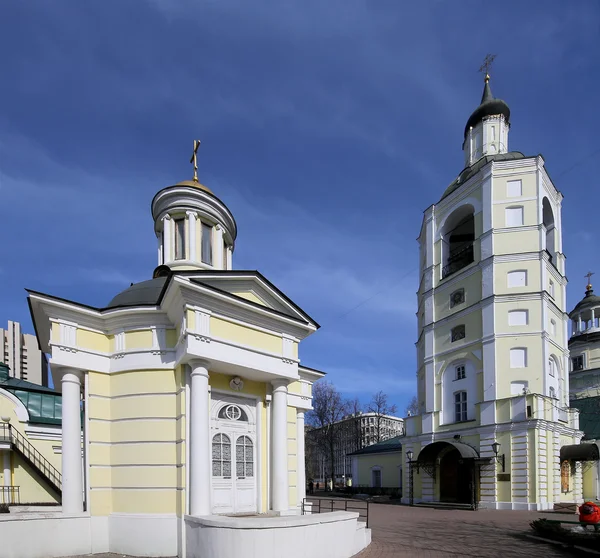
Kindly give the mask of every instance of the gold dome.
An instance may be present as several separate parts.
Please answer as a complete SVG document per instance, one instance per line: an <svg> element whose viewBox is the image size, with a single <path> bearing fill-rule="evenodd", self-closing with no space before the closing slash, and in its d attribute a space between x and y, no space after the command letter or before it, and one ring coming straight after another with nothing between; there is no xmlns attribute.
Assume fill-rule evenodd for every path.
<svg viewBox="0 0 600 558"><path fill-rule="evenodd" d="M174 185L177 186L183 186L197 188L205 191L209 193L214 195L214 194L210 189L199 182L194 180L184 180Z"/></svg>

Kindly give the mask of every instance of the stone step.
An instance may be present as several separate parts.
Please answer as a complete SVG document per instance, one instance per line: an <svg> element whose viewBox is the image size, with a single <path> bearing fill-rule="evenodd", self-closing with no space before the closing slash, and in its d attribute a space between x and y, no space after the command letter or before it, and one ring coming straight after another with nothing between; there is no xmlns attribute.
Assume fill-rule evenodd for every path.
<svg viewBox="0 0 600 558"><path fill-rule="evenodd" d="M9 505L9 509L11 514L31 513L46 513L53 514L58 513L62 511L62 506L58 505L37 506L35 505Z"/></svg>
<svg viewBox="0 0 600 558"><path fill-rule="evenodd" d="M471 510L472 506L469 504L460 503L442 502L421 502L415 504L415 507L423 507L441 509Z"/></svg>

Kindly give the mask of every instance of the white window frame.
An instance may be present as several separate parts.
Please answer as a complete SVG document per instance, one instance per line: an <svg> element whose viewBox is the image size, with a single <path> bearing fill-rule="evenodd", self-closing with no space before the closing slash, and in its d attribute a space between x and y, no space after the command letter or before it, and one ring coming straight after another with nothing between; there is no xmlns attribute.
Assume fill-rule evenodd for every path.
<svg viewBox="0 0 600 558"><path fill-rule="evenodd" d="M457 380L461 380L466 378L466 368L465 364L460 364L455 366L455 379Z"/></svg>
<svg viewBox="0 0 600 558"><path fill-rule="evenodd" d="M572 371L580 371L585 369L586 365L586 363L585 354L578 354L580 355L575 355L571 357L571 367ZM574 363L575 359L581 358L582 363L581 368L576 369Z"/></svg>
<svg viewBox="0 0 600 558"><path fill-rule="evenodd" d="M518 288L527 287L528 283L528 270L518 269L520 270L512 270L507 273L507 288ZM510 277L517 277L516 273L517 274L523 274L524 282L523 284L511 284Z"/></svg>
<svg viewBox="0 0 600 558"><path fill-rule="evenodd" d="M555 336L556 334L556 321L553 319L551 319L550 322L550 329L551 335Z"/></svg>
<svg viewBox="0 0 600 558"><path fill-rule="evenodd" d="M508 325L511 327L525 326L529 324L529 311L526 309L516 309L508 312ZM516 319L517 316L524 316L524 321L517 322ZM512 323L511 322L511 317L513 318Z"/></svg>
<svg viewBox="0 0 600 558"><path fill-rule="evenodd" d="M378 466L375 466L371 467L371 487L374 488L379 488L383 487L383 480L382 467L377 465ZM380 483L378 487L374 482L375 481L375 477L374 473L375 473L378 472L379 474L379 479Z"/></svg>
<svg viewBox="0 0 600 558"><path fill-rule="evenodd" d="M550 297L554 299L555 297L555 287L554 283L550 278L549 283L549 293Z"/></svg>
<svg viewBox="0 0 600 558"><path fill-rule="evenodd" d="M174 235L173 233L174 241L174 260L186 260L186 219L183 217L179 217L174 219L173 218ZM180 225L182 225L182 232L180 229Z"/></svg>
<svg viewBox="0 0 600 558"><path fill-rule="evenodd" d="M515 198L522 197L522 180L511 180L507 181L506 188L506 194L507 198ZM517 189L518 186L518 191Z"/></svg>
<svg viewBox="0 0 600 558"><path fill-rule="evenodd" d="M455 422L466 422L468 419L468 394L466 390L461 390L454 393L454 414Z"/></svg>
<svg viewBox="0 0 600 558"><path fill-rule="evenodd" d="M512 369L527 368L527 348L523 347L514 347L510 349L510 368ZM522 354L522 359L519 359L519 363L516 362L516 354ZM515 359L513 361L513 355L515 355ZM521 363L522 361L522 365L515 365ZM519 353L516 352L519 351Z"/></svg>
<svg viewBox="0 0 600 558"><path fill-rule="evenodd" d="M505 208L505 228L524 226L524 206L511 206Z"/></svg>

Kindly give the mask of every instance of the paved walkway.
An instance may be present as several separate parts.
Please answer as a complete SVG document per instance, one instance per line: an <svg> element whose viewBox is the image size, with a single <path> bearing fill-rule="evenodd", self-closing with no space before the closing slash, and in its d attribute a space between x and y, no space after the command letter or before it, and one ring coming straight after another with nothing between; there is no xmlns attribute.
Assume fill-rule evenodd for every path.
<svg viewBox="0 0 600 558"><path fill-rule="evenodd" d="M530 532L529 522L540 517L574 519L574 514L568 516L536 512L504 511L481 510L476 512L457 510L438 510L426 508L375 504L370 506L370 526L372 530L372 544L355 558L417 558L470 557L477 558L518 557L529 558L537 556L548 558L572 556L569 552L557 546L527 539L521 535L525 532Z"/></svg>

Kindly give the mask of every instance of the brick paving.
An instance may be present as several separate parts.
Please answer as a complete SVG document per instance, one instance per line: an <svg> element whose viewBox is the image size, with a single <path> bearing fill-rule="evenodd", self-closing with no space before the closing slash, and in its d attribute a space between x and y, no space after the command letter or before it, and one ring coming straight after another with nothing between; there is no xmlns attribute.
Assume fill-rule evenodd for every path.
<svg viewBox="0 0 600 558"><path fill-rule="evenodd" d="M575 514L563 515L533 512L482 510L476 512L459 510L439 510L427 508L373 504L370 508L370 527L372 531L372 544L354 558L426 558L459 557L493 558L500 557L530 557L541 556L545 558L563 557L576 555L558 546L528 539L522 535L530 531L529 522L540 517L575 520Z"/></svg>

